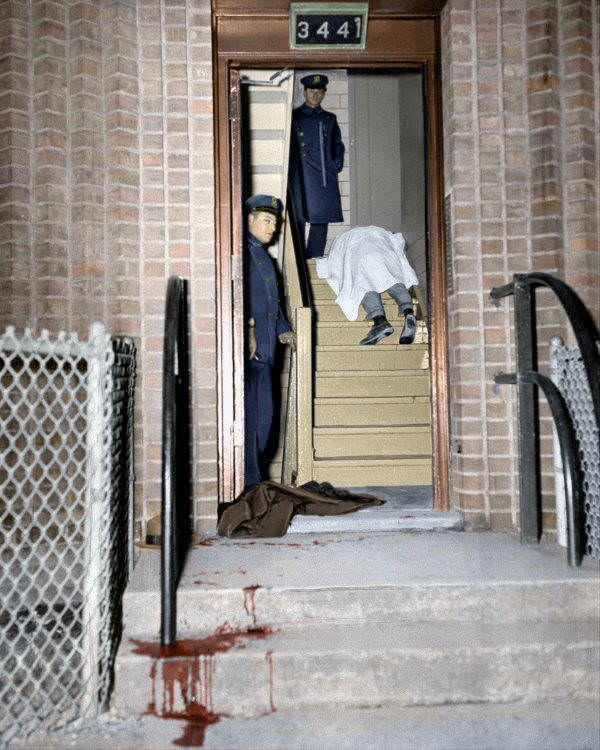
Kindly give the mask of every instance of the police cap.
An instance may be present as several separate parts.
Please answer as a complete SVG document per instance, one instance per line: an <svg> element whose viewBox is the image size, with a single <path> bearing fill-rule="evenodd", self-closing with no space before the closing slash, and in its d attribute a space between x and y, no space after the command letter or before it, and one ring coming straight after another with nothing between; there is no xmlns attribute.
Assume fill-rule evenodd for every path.
<svg viewBox="0 0 600 750"><path fill-rule="evenodd" d="M328 77L322 74L311 74L313 75L308 75L302 78L300 82L302 83L305 88L325 89L327 85L328 81Z"/></svg>
<svg viewBox="0 0 600 750"><path fill-rule="evenodd" d="M274 196L258 194L251 197L246 200L246 206L249 211L265 211L273 214L278 215L282 212L283 206L281 200Z"/></svg>

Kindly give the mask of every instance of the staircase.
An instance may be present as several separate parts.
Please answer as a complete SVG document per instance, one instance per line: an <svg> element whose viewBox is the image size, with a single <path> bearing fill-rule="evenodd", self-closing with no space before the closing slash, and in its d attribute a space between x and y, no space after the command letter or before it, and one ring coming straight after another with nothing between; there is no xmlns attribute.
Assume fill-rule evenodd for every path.
<svg viewBox="0 0 600 750"><path fill-rule="evenodd" d="M404 706L455 706L562 701L574 707L581 701L599 701L599 580L597 566L588 558L580 569L567 567L565 550L553 545L523 546L510 536L488 533L447 532L412 534L393 533L349 534L289 534L278 540L230 540L210 538L190 551L178 592L178 641L171 650L161 651L157 643L159 627L159 552L144 549L124 598L124 633L116 664L113 710L120 715L138 717L147 712L160 718L211 723L230 715L264 716L278 709L301 712L317 706L334 714L343 708L388 705L390 714Z"/></svg>
<svg viewBox="0 0 600 750"><path fill-rule="evenodd" d="M362 307L357 321L348 321L335 301L335 295L327 283L316 275L315 260L308 260L315 312L314 345L313 450L312 478L320 483L326 481L340 487L431 485L432 479L431 405L427 319L418 320L417 335L412 345L399 346L398 341L404 318L398 315L397 305L387 294L383 294L385 313L395 329L394 334L373 346L360 346L359 342L369 331L372 322L363 320ZM279 449L270 468L271 479L280 480L285 414L281 423ZM287 370L282 375L282 404L287 390Z"/></svg>

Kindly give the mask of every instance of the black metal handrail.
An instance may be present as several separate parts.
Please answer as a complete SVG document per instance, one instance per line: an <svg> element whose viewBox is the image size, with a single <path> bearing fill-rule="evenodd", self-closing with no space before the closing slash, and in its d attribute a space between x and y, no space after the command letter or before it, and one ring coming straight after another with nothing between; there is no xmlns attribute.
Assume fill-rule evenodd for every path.
<svg viewBox="0 0 600 750"><path fill-rule="evenodd" d="M305 258L305 241L299 229L296 209L291 191L288 187L287 194L287 209L290 222L290 229L292 237L295 263L299 281L300 291L300 295L303 307L313 307L313 302L312 291Z"/></svg>
<svg viewBox="0 0 600 750"><path fill-rule="evenodd" d="M189 335L187 297L187 280L173 276L168 280L165 313L163 364L162 460L161 555L161 642L163 646L171 645L176 639L176 591L191 537L191 525L190 502L191 498L190 443Z"/></svg>
<svg viewBox="0 0 600 750"><path fill-rule="evenodd" d="M517 384L519 391L519 442L520 464L521 540L527 543L538 543L541 533L541 507L539 487L539 429L536 386L541 387L549 403L558 434L563 463L567 512L568 556L570 565L579 565L583 557L585 544L584 523L584 501L578 450L572 421L562 394L549 378L537 371L535 297L535 288L545 286L553 291L564 309L576 336L591 392L593 409L600 434L600 333L587 309L576 293L564 282L548 273L533 272L525 274L516 274L510 284L493 288L489 294L497 306L502 297L515 295L514 311L517 359L517 373L499 373L494 377L497 384Z"/></svg>

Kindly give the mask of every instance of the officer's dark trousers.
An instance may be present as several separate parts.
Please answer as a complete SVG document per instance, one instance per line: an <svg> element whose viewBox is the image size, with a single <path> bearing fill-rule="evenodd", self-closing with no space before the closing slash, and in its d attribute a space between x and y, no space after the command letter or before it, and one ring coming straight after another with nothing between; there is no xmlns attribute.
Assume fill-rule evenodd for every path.
<svg viewBox="0 0 600 750"><path fill-rule="evenodd" d="M266 450L268 446L273 420L272 365L252 360L246 363L244 397L245 395L245 486L248 487L260 483L264 476L264 464Z"/></svg>
<svg viewBox="0 0 600 750"><path fill-rule="evenodd" d="M313 258L322 257L324 253L327 238L328 224L314 224L310 224L308 240L306 242L306 258ZM299 221L299 227L302 238L305 236L305 221Z"/></svg>

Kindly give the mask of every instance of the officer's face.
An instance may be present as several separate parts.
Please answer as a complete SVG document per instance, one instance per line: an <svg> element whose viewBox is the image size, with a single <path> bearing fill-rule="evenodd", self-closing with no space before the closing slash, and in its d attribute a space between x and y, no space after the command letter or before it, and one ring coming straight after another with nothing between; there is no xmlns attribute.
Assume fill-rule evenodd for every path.
<svg viewBox="0 0 600 750"><path fill-rule="evenodd" d="M326 90L322 88L304 88L304 92L305 102L309 107L314 108L320 105L325 95Z"/></svg>
<svg viewBox="0 0 600 750"><path fill-rule="evenodd" d="M277 221L276 216L268 212L261 212L254 214L250 214L248 221L249 231L263 244L269 244L272 239L276 229Z"/></svg>

